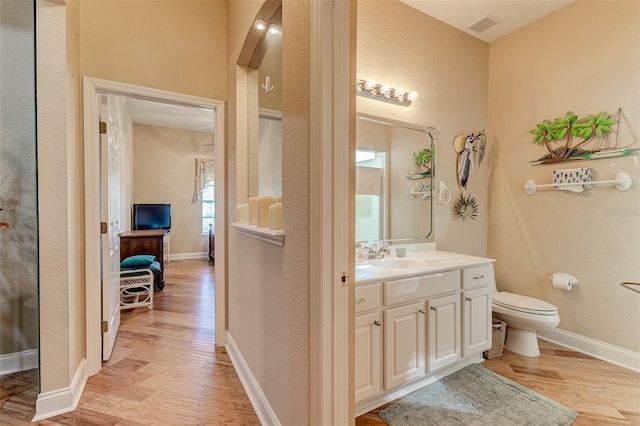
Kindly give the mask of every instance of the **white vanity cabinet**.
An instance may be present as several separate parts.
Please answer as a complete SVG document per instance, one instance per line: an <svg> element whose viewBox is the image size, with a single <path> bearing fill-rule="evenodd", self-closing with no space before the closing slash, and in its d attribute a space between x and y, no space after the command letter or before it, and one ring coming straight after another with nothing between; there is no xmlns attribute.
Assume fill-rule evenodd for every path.
<svg viewBox="0 0 640 426"><path fill-rule="evenodd" d="M355 388L356 414L360 414L413 391L468 364L481 361L481 352L491 347L491 298L494 275L491 259L473 258L476 262L469 264L462 263L447 270L416 276L393 276L382 278L377 282L369 278L366 285L356 285L355 354Z"/></svg>
<svg viewBox="0 0 640 426"><path fill-rule="evenodd" d="M460 301L459 294L457 293L451 295L427 301L428 311L428 337L427 341L428 371L431 372L460 360Z"/></svg>
<svg viewBox="0 0 640 426"><path fill-rule="evenodd" d="M384 381L385 389L390 389L425 374L425 345L426 329L425 302L420 302L405 306L384 310L384 317L384 373Z"/></svg>
<svg viewBox="0 0 640 426"><path fill-rule="evenodd" d="M459 358L460 336L459 301L460 276L459 270L383 282L384 304L384 388L390 389L422 376L431 371L453 362ZM414 302L407 305L406 302Z"/></svg>
<svg viewBox="0 0 640 426"><path fill-rule="evenodd" d="M462 328L462 357L472 354L480 352L490 349L492 342L492 338L491 317L492 319L491 297L493 286L494 274L492 265L486 265L486 266L464 269L461 274L462 284L462 290L461 297L463 309L462 310L462 321L464 325Z"/></svg>
<svg viewBox="0 0 640 426"><path fill-rule="evenodd" d="M356 288L355 346L355 401L360 401L378 394L382 391L382 320L380 300L380 283Z"/></svg>

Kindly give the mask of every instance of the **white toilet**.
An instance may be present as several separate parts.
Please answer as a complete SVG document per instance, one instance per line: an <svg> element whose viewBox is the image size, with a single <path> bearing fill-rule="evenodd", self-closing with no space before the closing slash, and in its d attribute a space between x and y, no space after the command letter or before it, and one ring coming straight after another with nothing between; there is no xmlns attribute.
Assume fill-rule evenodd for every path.
<svg viewBox="0 0 640 426"><path fill-rule="evenodd" d="M507 332L504 348L520 355L531 357L536 357L540 355L537 338L537 333L547 331L557 327L560 321L556 306L541 300L534 298L507 292L497 292L494 287L492 310L494 317L507 323Z"/></svg>

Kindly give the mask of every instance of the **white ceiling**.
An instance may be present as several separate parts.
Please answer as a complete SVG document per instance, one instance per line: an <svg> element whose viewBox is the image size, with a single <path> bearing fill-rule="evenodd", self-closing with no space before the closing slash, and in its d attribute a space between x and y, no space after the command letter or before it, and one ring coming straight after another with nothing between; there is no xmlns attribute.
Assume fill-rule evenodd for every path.
<svg viewBox="0 0 640 426"><path fill-rule="evenodd" d="M210 133L214 133L214 113L212 109L180 105L170 104L154 101L131 98L127 98L127 104L134 123L155 126L165 127Z"/></svg>
<svg viewBox="0 0 640 426"><path fill-rule="evenodd" d="M399 0L402 2L422 12L448 24L464 32L489 43L546 15L572 2L574 0L499 0L495 1L475 0ZM473 31L467 28L488 15L498 18L501 22L481 33Z"/></svg>
<svg viewBox="0 0 640 426"><path fill-rule="evenodd" d="M399 0L418 10L450 25L462 31L489 43L554 11L568 4L574 0L496 0L492 1L478 0ZM209 109L167 104L153 101L129 98L127 101L134 123L213 133L214 129L213 111ZM472 31L468 27L487 16L489 14L502 22L480 33Z"/></svg>

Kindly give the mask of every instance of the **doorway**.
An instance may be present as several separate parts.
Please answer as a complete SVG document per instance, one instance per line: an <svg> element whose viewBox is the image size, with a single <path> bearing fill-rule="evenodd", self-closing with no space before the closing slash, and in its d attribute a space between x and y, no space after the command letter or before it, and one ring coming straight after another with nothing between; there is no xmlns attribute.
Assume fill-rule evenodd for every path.
<svg viewBox="0 0 640 426"><path fill-rule="evenodd" d="M100 251L100 236L99 229L100 217L99 134L99 95L104 94L120 97L170 112L164 116L157 111L137 120L156 120L166 126L181 115L178 111L194 110L209 112L213 126L214 153L216 160L215 211L215 225L216 232L215 245L216 261L215 276L216 286L215 295L216 329L224 331L226 327L225 320L226 281L225 260L225 186L225 117L225 102L110 81L84 77L84 139L85 161L85 220L87 232L85 236L86 250L86 321L87 375L95 375L100 371L102 358L101 308ZM216 346L224 346L225 333L216 333ZM96 232L88 232L93 228Z"/></svg>

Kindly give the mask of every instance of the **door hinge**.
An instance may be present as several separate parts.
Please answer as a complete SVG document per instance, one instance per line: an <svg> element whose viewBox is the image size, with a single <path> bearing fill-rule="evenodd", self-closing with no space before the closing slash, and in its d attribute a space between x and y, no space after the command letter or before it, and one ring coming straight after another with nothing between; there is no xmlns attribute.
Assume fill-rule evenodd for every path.
<svg viewBox="0 0 640 426"><path fill-rule="evenodd" d="M101 134L105 134L107 133L107 129L106 122L101 122L100 120L99 125L99 133Z"/></svg>
<svg viewBox="0 0 640 426"><path fill-rule="evenodd" d="M108 226L106 222L101 222L100 225L100 233L103 234L107 234L108 230Z"/></svg>
<svg viewBox="0 0 640 426"><path fill-rule="evenodd" d="M108 322L106 321L102 321L101 325L101 329L102 333L104 333L108 332Z"/></svg>
<svg viewBox="0 0 640 426"><path fill-rule="evenodd" d="M345 287L348 286L348 280L349 276L348 275L346 272L342 272L341 275L341 287Z"/></svg>

